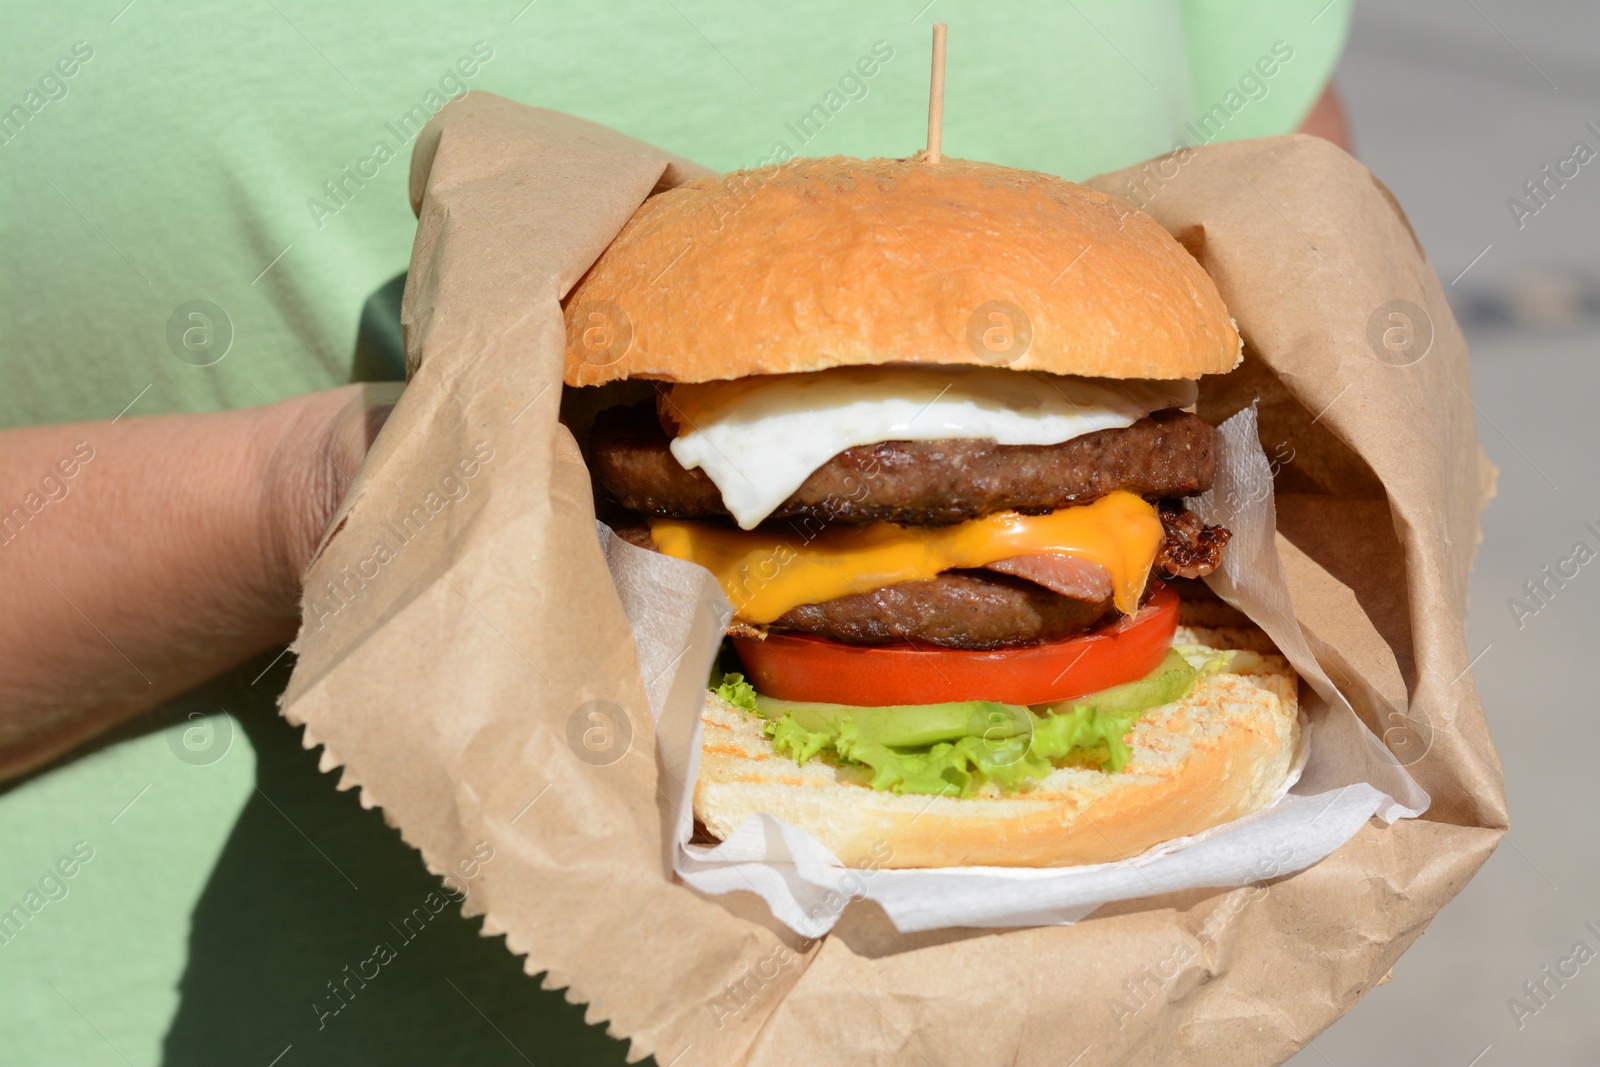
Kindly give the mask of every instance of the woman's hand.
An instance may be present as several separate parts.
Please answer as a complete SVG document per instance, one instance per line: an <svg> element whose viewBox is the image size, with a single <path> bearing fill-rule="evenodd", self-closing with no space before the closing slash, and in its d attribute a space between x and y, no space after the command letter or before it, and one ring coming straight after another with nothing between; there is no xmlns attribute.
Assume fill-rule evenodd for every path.
<svg viewBox="0 0 1600 1067"><path fill-rule="evenodd" d="M0 582L8 609L0 614L0 779L32 769L125 719L161 704L275 644L291 640L298 628L301 579L316 546L401 390L398 384L348 386L246 410L37 427L0 432Z"/></svg>
<svg viewBox="0 0 1600 1067"><path fill-rule="evenodd" d="M1330 141L1348 152L1353 152L1347 117L1340 97L1331 80L1317 102L1306 116L1297 132L1317 136Z"/></svg>

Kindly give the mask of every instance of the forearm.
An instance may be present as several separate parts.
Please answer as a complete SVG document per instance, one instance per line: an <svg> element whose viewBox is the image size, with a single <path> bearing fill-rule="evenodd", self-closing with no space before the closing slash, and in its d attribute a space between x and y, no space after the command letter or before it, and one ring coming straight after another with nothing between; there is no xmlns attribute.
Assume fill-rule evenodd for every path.
<svg viewBox="0 0 1600 1067"><path fill-rule="evenodd" d="M31 428L0 433L0 581L10 610L0 615L0 778L29 769L138 712L152 708L296 633L300 576L366 445L354 449L337 430L340 412L357 396L341 389L252 410Z"/></svg>
<svg viewBox="0 0 1600 1067"><path fill-rule="evenodd" d="M1297 132L1313 135L1328 140L1349 152L1353 152L1347 117L1340 97L1333 83L1329 82L1320 98L1305 118Z"/></svg>

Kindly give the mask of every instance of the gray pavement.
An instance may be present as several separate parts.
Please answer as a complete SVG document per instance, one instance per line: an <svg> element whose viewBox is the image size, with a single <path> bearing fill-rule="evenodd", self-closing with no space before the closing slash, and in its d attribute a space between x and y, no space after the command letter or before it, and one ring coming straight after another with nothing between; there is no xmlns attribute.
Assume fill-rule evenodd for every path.
<svg viewBox="0 0 1600 1067"><path fill-rule="evenodd" d="M1572 554L1579 540L1600 551L1600 311L1600 156L1518 220L1506 203L1544 168L1569 157L1580 140L1600 154L1600 4L1454 1L1361 4L1339 74L1360 158L1395 192L1441 277L1448 287L1471 348L1480 439L1500 470L1499 493L1487 513L1473 577L1469 638L1476 678L1504 765L1513 828L1486 866L1393 969L1393 977L1289 1062L1296 1067L1415 1064L1473 1067L1600 1064L1600 623L1600 557L1537 604L1523 586ZM1513 612L1513 597L1538 610ZM1544 985L1536 1001L1524 985Z"/></svg>

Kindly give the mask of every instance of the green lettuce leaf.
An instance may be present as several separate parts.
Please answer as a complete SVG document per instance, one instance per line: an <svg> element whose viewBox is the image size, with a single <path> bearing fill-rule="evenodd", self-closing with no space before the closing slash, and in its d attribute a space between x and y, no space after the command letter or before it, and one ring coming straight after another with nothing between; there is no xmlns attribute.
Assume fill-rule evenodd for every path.
<svg viewBox="0 0 1600 1067"><path fill-rule="evenodd" d="M1095 694L1031 708L985 701L954 702L942 705L865 707L784 701L760 696L739 673L723 674L714 692L723 700L765 720L763 730L777 751L801 765L821 755L870 770L872 788L900 793L968 796L990 782L1008 794L1047 776L1060 764L1070 762L1097 766L1108 774L1122 771L1132 756L1125 739L1139 717L1150 709L1181 699L1201 680L1228 668L1236 653L1186 646L1174 649L1148 676ZM935 743L890 744L919 737Z"/></svg>
<svg viewBox="0 0 1600 1067"><path fill-rule="evenodd" d="M755 690L740 673L730 673L723 675L713 691L719 699L754 714L757 710Z"/></svg>

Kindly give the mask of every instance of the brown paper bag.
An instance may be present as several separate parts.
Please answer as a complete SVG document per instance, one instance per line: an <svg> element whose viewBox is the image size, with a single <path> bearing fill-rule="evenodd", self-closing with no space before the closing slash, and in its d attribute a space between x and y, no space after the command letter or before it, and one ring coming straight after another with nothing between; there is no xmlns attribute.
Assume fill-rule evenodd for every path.
<svg viewBox="0 0 1600 1067"><path fill-rule="evenodd" d="M656 752L646 687L704 680L644 675L596 536L587 469L557 414L565 336L558 301L648 195L704 172L692 164L583 121L474 92L439 113L413 154L412 198L420 219L403 312L412 380L309 571L297 663L283 710L367 806L378 805L435 874L474 879L465 907L544 979L662 1064L893 1063L1280 1063L1371 989L1484 860L1506 826L1502 778L1468 669L1463 628L1468 567L1493 474L1476 446L1465 348L1436 279L1392 195L1358 164L1322 140L1295 137L1203 147L1090 182L1145 209L1184 242L1215 278L1247 341L1244 368L1203 388L1202 412L1214 422L1259 398L1264 449L1279 460L1279 538L1296 610L1318 659L1434 800L1424 818L1368 827L1319 865L1263 886L1176 894L1110 906L1074 926L900 935L873 906L852 906L828 938L800 940L746 893L705 899L672 880L664 842L676 817ZM467 866L479 841L493 842L493 862ZM706 624L685 607L685 628Z"/></svg>

